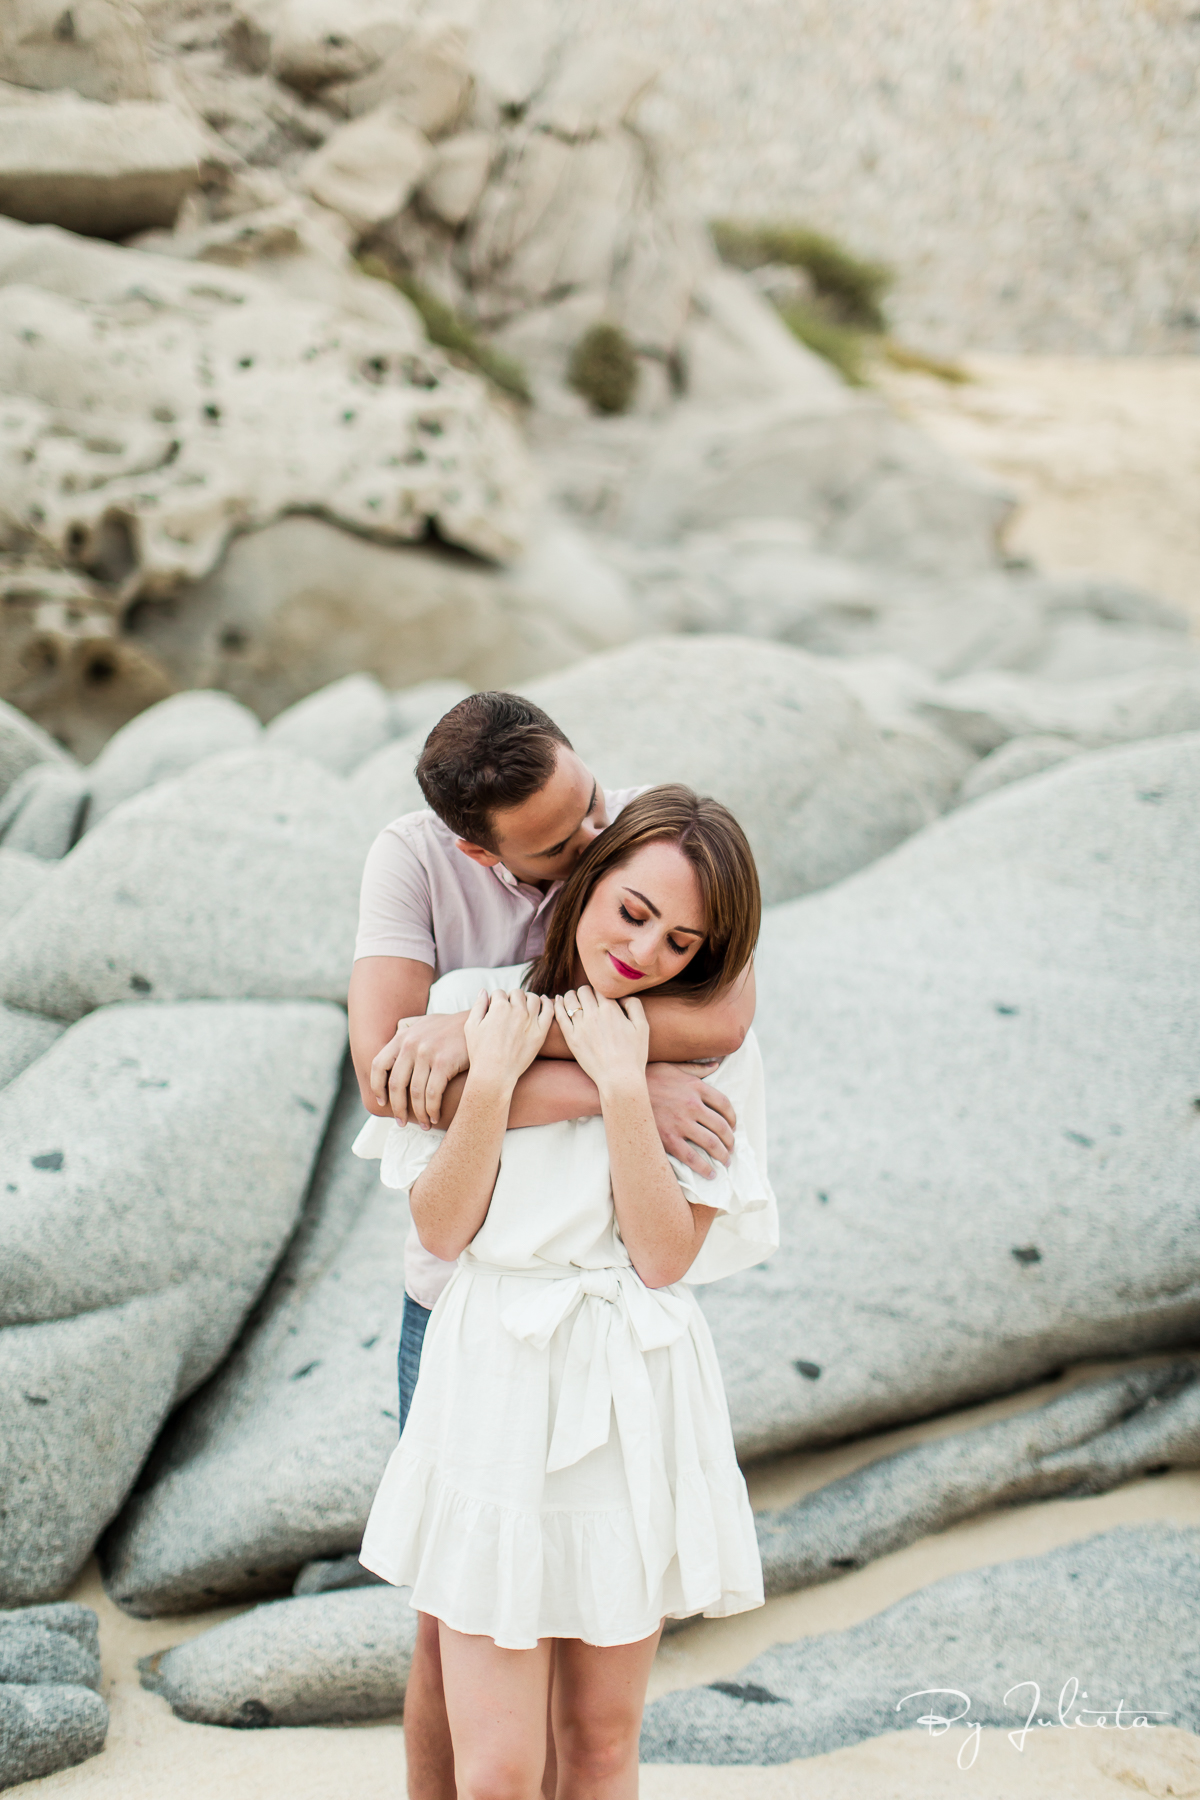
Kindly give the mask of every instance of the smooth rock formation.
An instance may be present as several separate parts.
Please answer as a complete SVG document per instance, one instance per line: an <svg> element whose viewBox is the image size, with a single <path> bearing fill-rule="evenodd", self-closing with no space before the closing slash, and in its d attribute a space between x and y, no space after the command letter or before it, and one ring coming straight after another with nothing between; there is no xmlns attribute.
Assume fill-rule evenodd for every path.
<svg viewBox="0 0 1200 1800"><path fill-rule="evenodd" d="M831 883L875 858L925 822L930 813L889 757L888 748L862 706L821 662L796 650L728 637L663 638L595 657L539 682L522 684L522 691L548 711L606 787L680 780L725 802L739 818L754 849L766 901L778 901Z"/></svg>
<svg viewBox="0 0 1200 1800"><path fill-rule="evenodd" d="M782 1205L782 1248L770 1264L704 1291L741 1450L753 1456L856 1434L1031 1384L1068 1362L1165 1350L1190 1341L1200 1280L1200 1257L1190 1223L1200 1165L1200 953L1195 930L1200 887L1194 832L1200 793L1200 734L1079 757L954 813L847 883L767 913L757 959L759 1036L767 1073L772 1180Z"/></svg>
<svg viewBox="0 0 1200 1800"><path fill-rule="evenodd" d="M329 685L274 717L264 738L271 747L316 761L335 775L347 775L393 736L393 710L391 698L373 677L355 673Z"/></svg>
<svg viewBox="0 0 1200 1800"><path fill-rule="evenodd" d="M374 1493L398 1431L396 1357L403 1300L403 1252L408 1209L379 1184L377 1167L352 1156L350 1147L364 1119L356 1082L349 1066L296 1237L229 1362L165 1432L137 1493L105 1542L106 1582L122 1604L147 1615L204 1608L218 1596L233 1599L287 1589L302 1562L357 1551Z"/></svg>
<svg viewBox="0 0 1200 1800"><path fill-rule="evenodd" d="M1056 734L1032 734L1013 738L983 757L964 778L957 797L959 803L968 803L1015 781L1024 780L1079 754L1083 747L1076 741Z"/></svg>
<svg viewBox="0 0 1200 1800"><path fill-rule="evenodd" d="M749 1664L735 1679L668 1695L647 1706L640 1745L643 1763L772 1764L815 1755L935 1718L1037 1731L1039 1720L1114 1731L1119 1701L1126 1731L1140 1718L1195 1731L1200 1722L1200 1531L1161 1524L1122 1527L1049 1553L945 1578L852 1628L776 1647Z"/></svg>
<svg viewBox="0 0 1200 1800"><path fill-rule="evenodd" d="M14 916L36 891L49 872L45 860L29 853L10 848L0 847L0 927Z"/></svg>
<svg viewBox="0 0 1200 1800"><path fill-rule="evenodd" d="M450 681L430 680L392 694L392 727L395 736L419 735L422 741L434 724L453 706L473 691L464 684Z"/></svg>
<svg viewBox="0 0 1200 1800"><path fill-rule="evenodd" d="M341 215L359 236L402 209L430 166L433 154L428 140L409 123L395 102L386 102L334 131L306 163L302 178L307 191L320 203Z"/></svg>
<svg viewBox="0 0 1200 1800"><path fill-rule="evenodd" d="M15 708L0 700L0 800L18 777L35 764L50 763L70 768L73 760L52 737Z"/></svg>
<svg viewBox="0 0 1200 1800"><path fill-rule="evenodd" d="M169 1411L207 1378L224 1358L296 1223L335 1084L345 1038L345 1017L333 1006L240 1002L107 1008L79 1023L0 1093L0 1140L5 1146L0 1240L0 1504L8 1520L0 1565L0 1597L6 1605L50 1597L72 1579L126 1496Z"/></svg>
<svg viewBox="0 0 1200 1800"><path fill-rule="evenodd" d="M9 89L0 95L0 212L31 225L52 224L89 236L119 238L141 230L172 225L184 196L200 184L205 165L228 159L228 152L190 115L170 102L130 100L105 105L68 91L14 100Z"/></svg>
<svg viewBox="0 0 1200 1800"><path fill-rule="evenodd" d="M316 511L383 542L419 539L434 522L442 538L488 557L512 557L522 546L531 487L527 460L514 430L480 382L416 340L410 328L372 326L313 303L291 300L242 271L217 270L5 223L0 228L0 381L9 398L0 433L0 464L5 472L0 534L33 528L38 547L133 595L169 592L213 568L232 533L292 510Z"/></svg>
<svg viewBox="0 0 1200 1800"><path fill-rule="evenodd" d="M87 778L79 769L56 763L39 763L13 781L0 801L0 841L6 849L46 860L62 859L73 846L82 831L88 800Z"/></svg>
<svg viewBox="0 0 1200 1800"><path fill-rule="evenodd" d="M83 828L91 830L126 800L161 781L180 774L213 755L252 748L260 736L260 725L252 713L225 694L202 691L174 695L141 713L113 737L87 772L88 800Z"/></svg>
<svg viewBox="0 0 1200 1800"><path fill-rule="evenodd" d="M766 1593L780 1593L826 1581L987 1508L1024 1503L1047 1497L1099 1493L1147 1474L1200 1464L1200 1357L1134 1370L1080 1386L1032 1411L900 1451L837 1480L781 1510L756 1515Z"/></svg>
<svg viewBox="0 0 1200 1800"><path fill-rule="evenodd" d="M62 1021L48 1019L37 1014L19 1010L0 1003L0 1088L4 1087L47 1050L61 1036L65 1026ZM0 852L0 860L5 853Z"/></svg>
<svg viewBox="0 0 1200 1800"><path fill-rule="evenodd" d="M390 547L357 537L317 518L292 516L235 539L219 569L177 599L139 604L129 622L134 638L183 686L220 687L268 718L341 677L365 672L392 690L433 678L456 678L478 686L528 669L519 619L505 599L505 580L498 572L446 550ZM586 646L576 637L574 655Z"/></svg>
<svg viewBox="0 0 1200 1800"><path fill-rule="evenodd" d="M0 939L0 999L69 1020L105 1002L247 997L344 999L351 965L359 881L372 830L345 783L280 749L217 756L128 800L55 867L36 908L18 915Z"/></svg>
<svg viewBox="0 0 1200 1800"><path fill-rule="evenodd" d="M947 683L924 701L921 710L944 731L983 755L1014 738L1055 736L1069 739L1082 747L1095 748L1200 729L1200 667L1186 662L1183 667L1141 671L1111 680L1057 685L998 670Z"/></svg>
<svg viewBox="0 0 1200 1800"><path fill-rule="evenodd" d="M261 1606L174 1648L142 1660L142 1685L166 1699L179 1717L204 1723L248 1727L291 1726L391 1717L401 1713L416 1631L416 1615L408 1605L408 1591L380 1585L369 1589L289 1599Z"/></svg>
<svg viewBox="0 0 1200 1800"><path fill-rule="evenodd" d="M685 406L644 441L642 453L624 469L619 496L610 508L609 525L644 544L667 542L685 532L716 529L738 520L768 517L805 521L812 527L814 548L855 561L884 563L912 573L957 576L979 573L998 566L997 535L1012 503L993 483L953 459L873 401L841 392L800 402L793 396L720 407Z"/></svg>
<svg viewBox="0 0 1200 1800"><path fill-rule="evenodd" d="M492 140L486 132L468 131L457 134L438 145L430 166L421 183L420 192L422 203L447 225L458 226L468 217L481 196L489 175L493 153Z"/></svg>

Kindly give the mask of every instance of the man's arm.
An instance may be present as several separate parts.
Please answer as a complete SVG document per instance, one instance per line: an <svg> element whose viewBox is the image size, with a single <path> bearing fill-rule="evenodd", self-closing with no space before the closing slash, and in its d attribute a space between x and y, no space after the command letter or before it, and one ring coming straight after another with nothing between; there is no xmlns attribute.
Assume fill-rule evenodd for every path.
<svg viewBox="0 0 1200 1800"><path fill-rule="evenodd" d="M719 1060L739 1049L752 1023L757 1003L753 963L749 963L729 989L702 1007L681 996L658 996L648 992L642 1001L650 1031L649 1062L681 1063ZM541 1052L542 1058L571 1058L558 1023L552 1027Z"/></svg>
<svg viewBox="0 0 1200 1800"><path fill-rule="evenodd" d="M367 956L354 961L348 996L349 1032L351 1053L364 1107L375 1116L389 1116L393 1110L388 1100L386 1077L381 1086L372 1084L372 1066L380 1052L392 1043L400 1019L413 1019L425 1012L435 971L429 964L412 959L387 956ZM395 1069L399 1080L401 1066Z"/></svg>

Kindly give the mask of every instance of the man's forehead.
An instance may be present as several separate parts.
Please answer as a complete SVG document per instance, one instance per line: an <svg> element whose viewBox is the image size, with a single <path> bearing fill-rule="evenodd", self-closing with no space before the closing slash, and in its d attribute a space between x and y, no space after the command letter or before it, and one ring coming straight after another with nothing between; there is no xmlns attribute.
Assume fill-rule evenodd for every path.
<svg viewBox="0 0 1200 1800"><path fill-rule="evenodd" d="M554 773L544 786L519 806L496 813L494 817L498 838L533 852L547 850L578 828L596 785L590 773L574 752L562 747L558 753Z"/></svg>

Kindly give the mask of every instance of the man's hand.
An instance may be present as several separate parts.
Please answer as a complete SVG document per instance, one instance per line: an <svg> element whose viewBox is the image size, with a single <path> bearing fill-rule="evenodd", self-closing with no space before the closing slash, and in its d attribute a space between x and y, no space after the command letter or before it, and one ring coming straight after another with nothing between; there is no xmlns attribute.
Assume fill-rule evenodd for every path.
<svg viewBox="0 0 1200 1800"><path fill-rule="evenodd" d="M404 1126L410 1119L426 1129L439 1124L441 1102L448 1081L470 1067L464 1028L468 1013L428 1015L400 1020L393 1038L376 1054L371 1065L371 1090L379 1106L389 1106L398 1123Z"/></svg>
<svg viewBox="0 0 1200 1800"><path fill-rule="evenodd" d="M736 1115L728 1098L703 1078L718 1066L715 1061L687 1063L648 1063L646 1077L654 1117L664 1149L702 1177L711 1179L714 1173L709 1159L728 1165L733 1150Z"/></svg>

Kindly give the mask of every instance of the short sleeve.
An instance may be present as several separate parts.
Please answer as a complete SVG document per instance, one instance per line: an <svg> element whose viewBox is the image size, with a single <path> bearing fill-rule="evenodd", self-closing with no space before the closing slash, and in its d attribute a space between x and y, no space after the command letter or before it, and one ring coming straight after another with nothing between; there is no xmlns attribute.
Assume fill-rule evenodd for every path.
<svg viewBox="0 0 1200 1800"><path fill-rule="evenodd" d="M739 1051L725 1061L710 1081L730 1098L738 1119L730 1165L713 1164L714 1178L704 1179L674 1157L669 1158L680 1185L689 1202L719 1209L699 1254L682 1280L689 1285L702 1285L759 1264L775 1252L779 1244L778 1206L767 1175L764 1090L761 1056L752 1032Z"/></svg>
<svg viewBox="0 0 1200 1800"><path fill-rule="evenodd" d="M410 840L392 825L378 834L367 856L361 884L358 932L355 945L355 959L371 956L403 957L437 966L429 876Z"/></svg>
<svg viewBox="0 0 1200 1800"><path fill-rule="evenodd" d="M352 1145L353 1154L367 1160L378 1158L380 1162L380 1180L385 1187L407 1192L430 1163L446 1134L439 1130L425 1131L412 1123L402 1127L393 1119L371 1118L366 1123Z"/></svg>

